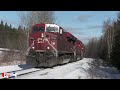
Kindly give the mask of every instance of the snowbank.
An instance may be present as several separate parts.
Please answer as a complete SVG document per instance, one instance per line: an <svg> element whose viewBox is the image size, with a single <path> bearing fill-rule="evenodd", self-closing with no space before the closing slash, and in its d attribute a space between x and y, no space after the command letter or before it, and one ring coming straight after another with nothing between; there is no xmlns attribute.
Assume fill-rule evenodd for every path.
<svg viewBox="0 0 120 90"><path fill-rule="evenodd" d="M61 66L57 66L52 68L50 68L37 72L27 75L20 77L17 78L20 79L118 79L120 78L120 74L117 69L116 69L112 67L106 67L97 65L97 63L95 66L95 61L93 65L93 61L94 61L96 60L89 58L84 58L83 60L71 63L66 64Z"/></svg>
<svg viewBox="0 0 120 90"><path fill-rule="evenodd" d="M104 66L101 64L101 60L97 60L89 58L83 58L85 59L76 62L70 63L64 65L58 66L52 67L54 68L49 68L39 71L29 74L18 77L15 78L17 79L120 79L120 74L118 70L116 68L112 67L108 67ZM17 70L28 68L30 66L22 65L13 65L11 66L6 66L0 67L0 72L5 72Z"/></svg>
<svg viewBox="0 0 120 90"><path fill-rule="evenodd" d="M1 66L0 69L0 73L13 71L18 70L22 70L27 69L32 67L29 65L23 64L21 65L17 65L5 66Z"/></svg>
<svg viewBox="0 0 120 90"><path fill-rule="evenodd" d="M0 58L2 54L2 51L0 51Z"/></svg>

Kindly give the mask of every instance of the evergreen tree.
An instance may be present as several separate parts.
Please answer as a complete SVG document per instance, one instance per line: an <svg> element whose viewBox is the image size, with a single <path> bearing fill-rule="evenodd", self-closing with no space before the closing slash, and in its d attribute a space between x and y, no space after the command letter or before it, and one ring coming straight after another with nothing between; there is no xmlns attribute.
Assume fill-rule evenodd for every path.
<svg viewBox="0 0 120 90"><path fill-rule="evenodd" d="M112 59L111 63L115 66L120 69L120 21L119 21L115 28L116 31L115 32L114 40L112 53L111 54L111 59Z"/></svg>
<svg viewBox="0 0 120 90"><path fill-rule="evenodd" d="M22 30L22 26L19 25L18 30Z"/></svg>
<svg viewBox="0 0 120 90"><path fill-rule="evenodd" d="M25 26L23 30L25 31L26 30Z"/></svg>
<svg viewBox="0 0 120 90"><path fill-rule="evenodd" d="M3 25L3 21L1 21L1 25Z"/></svg>
<svg viewBox="0 0 120 90"><path fill-rule="evenodd" d="M3 30L4 28L3 20L2 22L1 20L0 26L0 30Z"/></svg>
<svg viewBox="0 0 120 90"><path fill-rule="evenodd" d="M12 25L10 23L9 29L10 27L10 31L12 29Z"/></svg>
<svg viewBox="0 0 120 90"><path fill-rule="evenodd" d="M14 31L17 29L15 27L11 29Z"/></svg>
<svg viewBox="0 0 120 90"><path fill-rule="evenodd" d="M120 68L120 14L119 14L116 24L114 25L115 31L114 36L114 40L112 50L111 56L112 62L111 60L112 65L116 66L119 70Z"/></svg>
<svg viewBox="0 0 120 90"><path fill-rule="evenodd" d="M8 30L9 28L7 23L5 23L5 30Z"/></svg>

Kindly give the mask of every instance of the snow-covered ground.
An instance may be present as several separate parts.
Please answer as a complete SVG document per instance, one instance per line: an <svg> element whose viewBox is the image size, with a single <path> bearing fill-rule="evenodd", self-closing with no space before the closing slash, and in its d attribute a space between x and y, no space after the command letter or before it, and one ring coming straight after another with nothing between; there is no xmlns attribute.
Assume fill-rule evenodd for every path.
<svg viewBox="0 0 120 90"><path fill-rule="evenodd" d="M0 51L10 51L12 50L7 48L6 48L0 48ZM17 52L20 52L20 50L13 50L12 51Z"/></svg>
<svg viewBox="0 0 120 90"><path fill-rule="evenodd" d="M1 50L0 52L0 57L2 57L3 56L3 52Z"/></svg>
<svg viewBox="0 0 120 90"><path fill-rule="evenodd" d="M17 79L120 79L120 74L116 68L112 67L108 67L100 65L100 62L96 62L98 61L90 58L83 58L85 59L76 62L70 63L64 65L58 66L52 67L54 68L49 68L39 71L28 74L18 77L15 78ZM0 72L4 72L16 70L22 69L21 67L17 65L12 65L14 66L8 66L0 67ZM24 65L24 69L26 66L27 65Z"/></svg>
<svg viewBox="0 0 120 90"><path fill-rule="evenodd" d="M4 51L2 50L7 51L11 49L4 48L0 48L0 51Z"/></svg>
<svg viewBox="0 0 120 90"><path fill-rule="evenodd" d="M2 52L1 50L0 53L0 57L2 53Z"/></svg>
<svg viewBox="0 0 120 90"><path fill-rule="evenodd" d="M0 73L7 72L9 72L19 70L23 70L31 68L32 66L24 64L20 65L16 65L6 66L0 66Z"/></svg>
<svg viewBox="0 0 120 90"><path fill-rule="evenodd" d="M98 63L99 59L98 61L90 58L83 58L85 59L76 62L70 63L64 65L58 66L56 66L52 68L47 68L43 70L35 72L28 74L18 77L15 78L18 79L120 79L120 74L117 69L113 67L110 67L102 66L99 61ZM18 70L29 67L26 65L14 65L12 66L6 66L0 67L0 72L5 72L9 71Z"/></svg>

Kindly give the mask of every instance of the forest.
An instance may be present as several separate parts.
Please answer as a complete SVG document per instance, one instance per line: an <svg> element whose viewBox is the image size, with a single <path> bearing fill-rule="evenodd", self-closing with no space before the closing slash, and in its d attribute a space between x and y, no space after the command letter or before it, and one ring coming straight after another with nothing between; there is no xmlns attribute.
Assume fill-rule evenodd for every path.
<svg viewBox="0 0 120 90"><path fill-rule="evenodd" d="M114 66L118 68L119 70L120 68L120 12L118 12L117 15L117 19L112 21L113 20L107 19L109 20L104 21L102 30L103 34L99 39L97 38L92 38L86 46L86 55L85 57L89 58L102 59L108 64L112 66Z"/></svg>
<svg viewBox="0 0 120 90"><path fill-rule="evenodd" d="M1 21L0 26L0 48L6 48L19 50L23 50L27 48L26 45L27 47L26 43L27 45L26 40L26 38L25 29L21 29L23 28L20 26L17 28L12 28L12 27L11 23L9 26L6 22L5 25L3 21Z"/></svg>

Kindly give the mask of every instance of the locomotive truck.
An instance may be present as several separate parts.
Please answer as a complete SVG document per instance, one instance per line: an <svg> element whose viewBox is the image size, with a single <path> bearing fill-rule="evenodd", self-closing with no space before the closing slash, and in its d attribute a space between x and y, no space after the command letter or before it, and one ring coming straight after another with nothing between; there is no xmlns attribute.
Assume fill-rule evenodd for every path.
<svg viewBox="0 0 120 90"><path fill-rule="evenodd" d="M26 60L26 63L29 64L33 65L35 67L52 67L52 66L64 64L70 62L76 61L82 59L84 56L85 51L85 47L84 44L73 35L70 33L66 31L61 27L59 25L53 24L36 24L32 26L32 31L29 36L28 42L29 44L29 48Z"/></svg>

